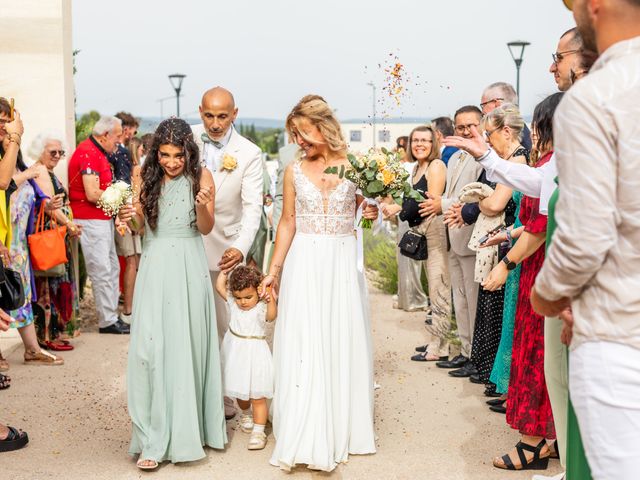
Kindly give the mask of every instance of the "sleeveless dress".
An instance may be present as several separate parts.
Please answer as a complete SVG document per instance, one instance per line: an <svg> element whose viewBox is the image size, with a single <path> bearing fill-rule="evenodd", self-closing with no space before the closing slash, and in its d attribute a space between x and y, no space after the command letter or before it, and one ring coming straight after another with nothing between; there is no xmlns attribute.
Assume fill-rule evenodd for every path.
<svg viewBox="0 0 640 480"><path fill-rule="evenodd" d="M490 381L496 385L495 390L499 393L504 394L508 392L510 373L514 325L519 288L521 265L520 263L515 269L509 272L505 286L501 336L500 341L491 373ZM523 196L522 192L514 191L512 195L512 199L516 205L514 229L523 225L519 217L520 213L521 201ZM512 240L511 247L515 244L516 240Z"/></svg>
<svg viewBox="0 0 640 480"><path fill-rule="evenodd" d="M545 245L543 244L528 258L522 262L519 292L515 320L509 388L506 417L507 423L523 435L540 436L549 439L555 439L555 431L551 406L546 386L544 371L544 318L534 312L530 302L530 294L536 277L542 267L545 257ZM546 233L547 217L539 213L539 200L524 196L521 205L520 218L525 227L525 231L531 233ZM537 169L549 161L551 152L538 160Z"/></svg>
<svg viewBox="0 0 640 480"><path fill-rule="evenodd" d="M132 422L132 437L129 454L141 454L142 459L177 462L193 461L205 457L203 446L222 449L227 441L223 402L214 299L201 233L192 225L194 202L191 183L185 176L165 182L161 195L157 227L155 231L146 226L143 252L135 288L127 373L128 407Z"/></svg>
<svg viewBox="0 0 640 480"><path fill-rule="evenodd" d="M245 311L239 308L230 292L226 295L230 315L229 326L222 343L221 350L222 366L225 396L244 400L266 398L273 398L273 364L271 352L266 340L266 315L267 305L263 302L259 302L254 308Z"/></svg>
<svg viewBox="0 0 640 480"><path fill-rule="evenodd" d="M274 340L275 390L272 404L273 428L276 444L270 463L288 471L297 464L306 464L312 469L331 471L340 463L347 461L349 454L369 454L375 452L372 344L367 305L357 266L356 236L353 231L356 206L356 186L348 181L343 181L329 194L326 212L323 206L323 193L303 173L299 162L293 165L295 193L296 232L284 264L280 291L279 310Z"/></svg>

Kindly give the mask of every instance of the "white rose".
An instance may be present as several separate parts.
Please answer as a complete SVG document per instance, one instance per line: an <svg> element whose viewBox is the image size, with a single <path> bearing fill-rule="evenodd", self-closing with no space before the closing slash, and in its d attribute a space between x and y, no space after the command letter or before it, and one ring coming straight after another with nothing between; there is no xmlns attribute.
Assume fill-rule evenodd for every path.
<svg viewBox="0 0 640 480"><path fill-rule="evenodd" d="M376 179L380 181L383 181L384 178L382 172L378 172L376 175Z"/></svg>
<svg viewBox="0 0 640 480"><path fill-rule="evenodd" d="M100 198L100 202L105 205L112 206L117 206L121 203L122 199L122 192L112 186L110 186L103 192Z"/></svg>
<svg viewBox="0 0 640 480"><path fill-rule="evenodd" d="M114 183L110 186L112 187L123 193L129 191L130 187L126 182L122 181L118 181Z"/></svg>

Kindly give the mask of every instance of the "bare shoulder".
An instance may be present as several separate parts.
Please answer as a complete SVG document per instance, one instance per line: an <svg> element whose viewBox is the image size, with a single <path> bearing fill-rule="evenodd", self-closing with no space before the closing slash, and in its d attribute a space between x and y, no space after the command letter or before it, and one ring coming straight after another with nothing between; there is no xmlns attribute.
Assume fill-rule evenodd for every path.
<svg viewBox="0 0 640 480"><path fill-rule="evenodd" d="M445 163L440 159L435 159L430 162L428 169L431 172L446 172L447 167Z"/></svg>
<svg viewBox="0 0 640 480"><path fill-rule="evenodd" d="M201 184L206 185L208 186L213 184L214 182L212 173L206 168L204 168L203 167L201 177L201 181L200 179Z"/></svg>

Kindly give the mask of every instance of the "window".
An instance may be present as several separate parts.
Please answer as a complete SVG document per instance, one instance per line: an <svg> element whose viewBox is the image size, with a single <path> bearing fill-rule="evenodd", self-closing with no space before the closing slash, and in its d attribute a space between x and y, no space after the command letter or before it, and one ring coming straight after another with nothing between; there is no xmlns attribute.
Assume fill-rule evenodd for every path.
<svg viewBox="0 0 640 480"><path fill-rule="evenodd" d="M350 133L350 141L353 142L361 142L362 136L362 132L359 130L351 130Z"/></svg>
<svg viewBox="0 0 640 480"><path fill-rule="evenodd" d="M382 130L378 132L378 141L381 142L390 142L391 136L391 132L388 130Z"/></svg>

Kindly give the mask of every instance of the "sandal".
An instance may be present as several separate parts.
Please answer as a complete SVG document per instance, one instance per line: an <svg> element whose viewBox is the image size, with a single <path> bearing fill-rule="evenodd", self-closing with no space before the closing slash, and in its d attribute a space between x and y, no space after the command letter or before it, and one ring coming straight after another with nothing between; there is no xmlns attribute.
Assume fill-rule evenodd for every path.
<svg viewBox="0 0 640 480"><path fill-rule="evenodd" d="M412 362L413 361L424 362L443 361L448 359L447 355L442 357L426 352L425 350L425 352L416 354L411 357Z"/></svg>
<svg viewBox="0 0 640 480"><path fill-rule="evenodd" d="M27 433L10 426L7 426L9 432L6 438L0 441L0 452L7 452L17 450L22 448L27 445L29 441Z"/></svg>
<svg viewBox="0 0 640 480"><path fill-rule="evenodd" d="M558 444L557 440L554 440L554 443L552 444L552 448L550 448L551 451L550 458L554 459L558 459L560 458L559 453Z"/></svg>
<svg viewBox="0 0 640 480"><path fill-rule="evenodd" d="M136 465L139 469L148 471L153 470L155 470L159 465L157 461L149 459L139 459L136 463ZM149 464L144 464L144 462L152 462Z"/></svg>
<svg viewBox="0 0 640 480"><path fill-rule="evenodd" d="M546 444L546 440L542 439L535 447L521 441L516 444L516 449L520 462L519 466L514 465L509 455L508 454L501 456L502 464L498 463L496 458L493 462L494 467L507 470L543 470L547 469L550 457L548 453L544 458L540 456L541 450ZM534 454L530 460L526 459L525 450Z"/></svg>
<svg viewBox="0 0 640 480"><path fill-rule="evenodd" d="M0 390L3 390L8 389L11 385L10 386L11 379L10 377L6 375L0 374Z"/></svg>
<svg viewBox="0 0 640 480"><path fill-rule="evenodd" d="M10 368L10 366L8 362L2 355L2 353L0 353L0 372L4 372L9 370Z"/></svg>
<svg viewBox="0 0 640 480"><path fill-rule="evenodd" d="M24 353L24 363L34 365L44 365L55 366L64 364L64 359L48 352L44 350L34 352L30 351Z"/></svg>
<svg viewBox="0 0 640 480"><path fill-rule="evenodd" d="M41 348L53 351L70 351L75 349L68 341L63 341L59 343L55 343L50 341L39 342Z"/></svg>

